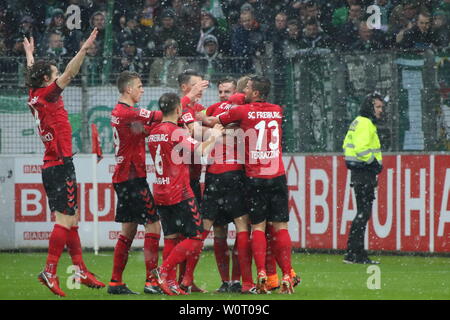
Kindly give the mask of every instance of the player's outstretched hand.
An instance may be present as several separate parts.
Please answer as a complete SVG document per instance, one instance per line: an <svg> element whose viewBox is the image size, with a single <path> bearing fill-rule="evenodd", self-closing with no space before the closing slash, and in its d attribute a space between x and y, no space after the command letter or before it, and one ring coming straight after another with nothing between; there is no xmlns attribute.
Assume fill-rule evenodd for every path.
<svg viewBox="0 0 450 320"><path fill-rule="evenodd" d="M97 36L98 32L97 28L94 28L94 29L91 33L89 37L83 44L80 50L86 50L92 46Z"/></svg>
<svg viewBox="0 0 450 320"><path fill-rule="evenodd" d="M25 37L24 36L24 40L23 44L25 52L28 53L33 54L34 52L34 38L32 37L31 36L29 40Z"/></svg>

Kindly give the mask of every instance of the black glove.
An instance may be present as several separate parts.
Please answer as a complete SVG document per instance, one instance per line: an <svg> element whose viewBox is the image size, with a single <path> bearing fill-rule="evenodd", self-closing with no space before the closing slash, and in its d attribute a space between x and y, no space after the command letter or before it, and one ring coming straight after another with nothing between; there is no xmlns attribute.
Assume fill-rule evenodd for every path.
<svg viewBox="0 0 450 320"><path fill-rule="evenodd" d="M378 175L378 174L382 172L383 166L375 159L372 163L367 165L367 168L371 171Z"/></svg>

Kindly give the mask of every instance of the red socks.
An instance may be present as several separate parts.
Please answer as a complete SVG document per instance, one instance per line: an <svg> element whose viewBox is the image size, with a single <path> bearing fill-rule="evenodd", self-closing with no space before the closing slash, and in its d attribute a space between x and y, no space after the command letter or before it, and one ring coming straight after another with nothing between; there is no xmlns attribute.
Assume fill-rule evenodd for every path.
<svg viewBox="0 0 450 320"><path fill-rule="evenodd" d="M163 264L177 244L178 243L178 239L164 239L164 245L162 254L163 260ZM176 277L176 267L173 268L173 269L168 272L168 279L175 281Z"/></svg>
<svg viewBox="0 0 450 320"><path fill-rule="evenodd" d="M241 274L239 265L238 252L238 251L237 247L238 243L236 238L235 241L232 251L232 274L231 278L233 281L237 281L240 282Z"/></svg>
<svg viewBox="0 0 450 320"><path fill-rule="evenodd" d="M266 232L267 241L266 262L266 269L267 275L273 275L277 273L277 268L276 259L274 253L275 244L273 239L274 235L274 230L273 226L269 225L267 225Z"/></svg>
<svg viewBox="0 0 450 320"><path fill-rule="evenodd" d="M60 257L65 247L69 234L69 229L59 224L55 224L49 239L49 243L48 254L46 263L45 272L49 273L56 276L57 269L57 265Z"/></svg>
<svg viewBox="0 0 450 320"><path fill-rule="evenodd" d="M252 260L251 245L249 237L249 231L245 231L237 233L236 238L239 264L242 277L242 284L253 284L252 273Z"/></svg>
<svg viewBox="0 0 450 320"><path fill-rule="evenodd" d="M145 235L144 246L144 257L146 269L146 275L147 279L151 276L151 271L157 267L158 265L158 255L160 235L159 234L151 233L146 233Z"/></svg>
<svg viewBox="0 0 450 320"><path fill-rule="evenodd" d="M130 248L133 241L132 239L129 239L122 235L119 235L119 238L115 247L114 254L113 270L112 274L111 281L122 283L122 275L128 260L128 253Z"/></svg>
<svg viewBox="0 0 450 320"><path fill-rule="evenodd" d="M288 230L284 229L280 229L274 236L274 243L275 245L274 252L277 262L280 267L282 271L283 275L289 274L292 268L291 263L291 253L292 245L290 236Z"/></svg>
<svg viewBox="0 0 450 320"><path fill-rule="evenodd" d="M265 271L265 263L267 244L266 239L265 232L258 230L254 230L252 233L251 247L257 270L258 273L262 271Z"/></svg>
<svg viewBox="0 0 450 320"><path fill-rule="evenodd" d="M176 245L160 267L161 272L163 277L167 277L169 272L175 267L182 262L192 255L199 254L201 251L203 245L203 241L199 240L189 239L185 239Z"/></svg>
<svg viewBox="0 0 450 320"><path fill-rule="evenodd" d="M81 271L87 271L87 269L84 263L82 256L82 252L81 243L78 232L78 226L73 226L70 230L68 234L66 245L67 245L68 251L71 257L73 265L75 265L79 267Z"/></svg>
<svg viewBox="0 0 450 320"><path fill-rule="evenodd" d="M226 238L220 238L214 237L214 249L215 257L219 273L221 277L222 281L227 281L227 283L230 279L229 274L229 250Z"/></svg>

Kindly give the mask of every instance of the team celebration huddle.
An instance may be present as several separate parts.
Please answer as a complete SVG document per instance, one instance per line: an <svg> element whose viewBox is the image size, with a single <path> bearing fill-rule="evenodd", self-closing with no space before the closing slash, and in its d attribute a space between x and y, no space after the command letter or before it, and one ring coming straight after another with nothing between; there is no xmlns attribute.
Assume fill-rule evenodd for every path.
<svg viewBox="0 0 450 320"><path fill-rule="evenodd" d="M281 149L283 115L281 107L267 102L271 87L270 81L263 76L247 75L239 79L225 78L217 82L219 102L206 108L199 103L203 92L211 84L194 70L188 69L177 76L180 94L166 93L158 98L159 111L151 111L136 107L144 91L139 74L125 70L118 76L117 85L120 95L111 115L116 163L112 181L117 197L115 221L121 224L121 232L115 246L111 279L107 287L108 294L136 294L126 285L122 276L127 264L128 254L139 225L145 226L144 255L146 271L144 292L151 294L182 295L204 291L195 284L194 273L202 252L204 241L214 229L214 252L222 284L216 291L249 294L265 294L275 291L286 294L292 294L300 279L291 266L291 240L288 231L288 190ZM29 107L36 121L45 149L42 177L51 210L55 213L56 221L50 237L46 266L37 278L56 295L65 296L57 276L58 261L66 245L82 284L94 288L106 287L88 269L83 261L78 229L77 182L72 157L71 128L61 95L62 91L78 73L87 51L98 35L95 29L61 75L51 62L33 60L34 39L25 39L24 44L28 64ZM152 192L147 182L146 147L155 166L155 181ZM235 223L236 237L230 260L227 238L229 223ZM206 166L204 192L201 191L200 178L203 166ZM162 258L158 255L161 235L164 239ZM282 279L278 278L277 267L281 269ZM253 273L253 262L257 273Z"/></svg>

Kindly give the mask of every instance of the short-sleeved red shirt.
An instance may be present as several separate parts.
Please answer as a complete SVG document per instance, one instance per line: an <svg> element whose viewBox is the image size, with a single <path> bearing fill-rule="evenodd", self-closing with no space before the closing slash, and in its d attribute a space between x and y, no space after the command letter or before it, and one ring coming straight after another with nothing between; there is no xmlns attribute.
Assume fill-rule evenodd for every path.
<svg viewBox="0 0 450 320"><path fill-rule="evenodd" d="M35 119L38 129L38 133L44 144L45 149L44 156L44 168L53 166L63 164L63 157L72 157L72 129L69 121L68 114L64 107L64 103L61 96L63 90L55 82L46 87L40 88L33 88L29 90L29 94L28 105Z"/></svg>
<svg viewBox="0 0 450 320"><path fill-rule="evenodd" d="M194 197L194 194L190 186L189 166L188 160L195 149L201 144L191 137L188 130L181 128L176 124L171 122L162 122L151 128L148 140L148 145L155 167L156 181L153 186L153 194L156 205L169 206Z"/></svg>
<svg viewBox="0 0 450 320"><path fill-rule="evenodd" d="M119 102L112 111L111 116L111 125L113 128L113 136L115 151L116 165L112 179L113 183L118 183L137 178L146 177L145 154L145 137L149 134L145 130L138 133L133 132L132 128L132 124L137 123L147 126L155 122L161 121L163 114L159 111L151 111L144 109L138 108Z"/></svg>
<svg viewBox="0 0 450 320"><path fill-rule="evenodd" d="M245 105L233 107L227 112L218 117L223 126L236 121L244 131L245 147L245 167L246 175L250 177L263 178L268 179L277 177L285 174L282 158L281 140L282 138L282 107L265 102L255 102Z"/></svg>

